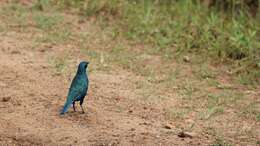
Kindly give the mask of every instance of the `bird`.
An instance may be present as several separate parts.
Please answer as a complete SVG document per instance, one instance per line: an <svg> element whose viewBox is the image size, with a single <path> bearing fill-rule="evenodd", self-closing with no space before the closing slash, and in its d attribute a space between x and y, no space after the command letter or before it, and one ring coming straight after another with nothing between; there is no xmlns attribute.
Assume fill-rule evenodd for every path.
<svg viewBox="0 0 260 146"><path fill-rule="evenodd" d="M69 91L67 97L67 99L64 105L62 110L60 112L61 115L65 114L71 106L72 103L73 107L73 110L76 111L75 106L75 102L78 101L80 102L80 106L82 110L82 113L86 113L85 112L82 106L84 99L87 94L89 83L87 72L87 70L86 72L89 62L83 61L81 61L78 66L78 68L75 77L74 77L70 86Z"/></svg>

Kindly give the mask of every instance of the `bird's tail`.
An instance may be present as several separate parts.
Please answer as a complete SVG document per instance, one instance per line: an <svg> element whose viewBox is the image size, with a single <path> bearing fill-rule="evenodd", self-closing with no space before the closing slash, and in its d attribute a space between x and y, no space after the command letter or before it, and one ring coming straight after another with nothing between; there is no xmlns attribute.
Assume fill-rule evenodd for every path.
<svg viewBox="0 0 260 146"><path fill-rule="evenodd" d="M60 113L62 115L67 112L72 103L72 100L67 100L66 103L65 103L63 108Z"/></svg>

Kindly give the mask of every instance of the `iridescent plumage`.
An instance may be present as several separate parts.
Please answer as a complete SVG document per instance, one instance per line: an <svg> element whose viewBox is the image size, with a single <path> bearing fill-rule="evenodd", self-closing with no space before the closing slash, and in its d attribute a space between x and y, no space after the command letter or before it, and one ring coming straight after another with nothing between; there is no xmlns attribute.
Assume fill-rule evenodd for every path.
<svg viewBox="0 0 260 146"><path fill-rule="evenodd" d="M62 114L66 113L71 105L72 104L73 104L73 108L75 112L75 102L78 101L80 102L80 105L83 113L84 113L84 109L83 109L82 105L84 101L84 99L87 93L89 82L88 77L86 71L87 68L89 63L84 61L79 64L77 72L71 84L67 98L67 99L64 105L63 109L62 109L60 114Z"/></svg>

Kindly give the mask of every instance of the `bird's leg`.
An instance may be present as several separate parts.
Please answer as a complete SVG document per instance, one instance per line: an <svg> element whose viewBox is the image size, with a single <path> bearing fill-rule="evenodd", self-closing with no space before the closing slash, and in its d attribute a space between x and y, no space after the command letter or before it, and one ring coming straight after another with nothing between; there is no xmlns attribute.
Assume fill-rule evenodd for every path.
<svg viewBox="0 0 260 146"><path fill-rule="evenodd" d="M75 100L73 103L73 107L74 113L76 111L75 106Z"/></svg>
<svg viewBox="0 0 260 146"><path fill-rule="evenodd" d="M82 105L83 104L83 100L80 101L80 106L82 110L82 113L85 113Z"/></svg>
<svg viewBox="0 0 260 146"><path fill-rule="evenodd" d="M81 110L82 108L82 113L85 113L83 108L82 104L80 104Z"/></svg>

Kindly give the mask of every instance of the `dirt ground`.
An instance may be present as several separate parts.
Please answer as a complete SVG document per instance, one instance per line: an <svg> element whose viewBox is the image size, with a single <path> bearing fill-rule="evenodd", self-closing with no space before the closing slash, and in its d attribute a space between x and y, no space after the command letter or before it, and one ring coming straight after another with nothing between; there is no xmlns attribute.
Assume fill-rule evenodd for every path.
<svg viewBox="0 0 260 146"><path fill-rule="evenodd" d="M172 106L185 106L178 95L173 92L164 94L171 98L162 101L150 102L144 101L139 93L138 82L147 82L142 76L138 76L134 73L117 65L111 65L109 71L103 70L93 69L98 62L90 62L89 71L90 86L88 95L85 99L84 106L86 113L82 115L78 104L76 113L71 110L63 116L59 116L59 111L64 104L70 83L80 60L89 60L89 56L85 54L72 42L64 44L59 44L43 43L35 47L33 43L33 39L42 33L33 26L22 28L14 26L0 33L0 124L0 145L92 145L96 146L107 145L113 146L118 145L126 146L130 145L169 146L205 146L215 143L215 135L209 132L209 128L211 124L224 131L224 136L228 136L228 139L238 145L257 145L255 141L260 140L259 127L259 122L236 117L236 111L230 110L225 111L226 115L212 121L196 121L194 117L197 111L190 112L184 120L173 121L165 118L165 107ZM63 56L68 53L70 60L67 64L67 69L62 73L57 72L51 63L50 58ZM186 130L191 137L181 137L179 135L183 127L196 124L192 131ZM91 28L92 22L86 22L79 25L84 25L87 31L91 34L96 30ZM255 96L252 96L253 100L259 101L256 97L259 93L252 92ZM236 131L247 131L240 135L236 135ZM7 20L0 17L2 22Z"/></svg>
<svg viewBox="0 0 260 146"><path fill-rule="evenodd" d="M48 62L48 58L50 54L54 55L59 54L65 50L57 48L48 49L48 51L35 50L30 48L30 41L26 40L27 35L19 34L16 32L9 32L0 36L1 44L0 72L1 100L1 118L0 145L78 145L184 145L191 144L198 145L203 140L187 139L178 138L176 130L164 128L166 121L162 120L160 115L157 110L137 102L138 97L135 93L133 86L134 82L140 80L132 74L117 67L112 71L108 73L96 72L89 75L90 81L90 87L88 96L86 97L84 106L87 112L84 115L79 112L70 112L64 116L59 116L59 111L64 103L70 82L69 78L55 73L52 66ZM78 62L75 60L73 70L75 71ZM74 53L77 59L78 54ZM207 142L206 138L203 143Z"/></svg>
<svg viewBox="0 0 260 146"><path fill-rule="evenodd" d="M187 139L178 138L177 131L170 129L163 128L167 121L161 120L160 115L156 110L134 101L139 97L135 94L133 86L134 82L140 80L132 74L119 68L117 68L108 73L96 72L89 75L90 81L90 87L88 96L86 97L84 106L87 112L83 114L80 112L70 112L64 116L59 116L59 111L64 103L70 82L68 77L56 74L48 62L48 58L50 54L55 55L65 50L57 48L48 49L48 51L38 51L27 47L30 41L26 40L27 35L19 34L16 32L9 32L1 36L1 51L0 66L1 106L1 128L0 145L78 145L177 145L184 145L191 144L198 145L202 140ZM76 69L77 62L75 60L74 65L73 69ZM75 56L80 55L75 52ZM207 142L206 138L203 143Z"/></svg>

